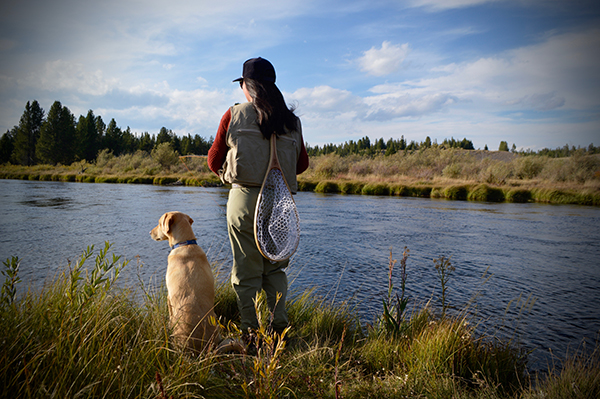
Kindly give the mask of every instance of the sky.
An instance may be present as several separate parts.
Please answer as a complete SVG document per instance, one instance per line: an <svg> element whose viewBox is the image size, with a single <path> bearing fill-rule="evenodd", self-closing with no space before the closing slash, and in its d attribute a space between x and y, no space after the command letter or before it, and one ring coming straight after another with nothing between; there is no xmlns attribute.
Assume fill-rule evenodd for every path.
<svg viewBox="0 0 600 399"><path fill-rule="evenodd" d="M271 60L277 72L277 85L302 121L304 140L310 145L339 144L364 137L424 141L427 136L439 143L450 138L471 140L476 148L496 150L502 140L521 149L600 145L600 3L596 0L262 0L148 0L4 0L0 6L0 134L17 125L28 101L37 100L46 112L58 100L78 118L91 110L107 124L113 118L121 129L131 128L131 132L157 134L163 126L179 135L214 136L223 113L234 103L246 101L241 90L232 80L241 76L244 60L259 56Z"/></svg>

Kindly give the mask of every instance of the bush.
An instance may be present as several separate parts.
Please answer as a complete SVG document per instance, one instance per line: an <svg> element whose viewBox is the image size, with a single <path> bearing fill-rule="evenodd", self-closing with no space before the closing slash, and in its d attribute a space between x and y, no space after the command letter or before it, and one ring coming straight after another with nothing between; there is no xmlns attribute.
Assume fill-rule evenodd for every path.
<svg viewBox="0 0 600 399"><path fill-rule="evenodd" d="M160 144L153 150L151 154L152 158L164 169L169 170L173 166L179 163L179 156L173 149L170 142L165 142Z"/></svg>
<svg viewBox="0 0 600 399"><path fill-rule="evenodd" d="M515 173L516 177L522 180L527 179L532 179L537 177L541 173L548 161L548 157L542 156L526 156L517 158L514 162L516 171Z"/></svg>
<svg viewBox="0 0 600 399"><path fill-rule="evenodd" d="M337 177L341 174L348 173L349 167L348 168L349 159L343 158L337 155L324 155L312 159L311 164L315 165L310 167L314 170L314 174L318 177L327 179Z"/></svg>
<svg viewBox="0 0 600 399"><path fill-rule="evenodd" d="M443 169L442 174L444 177L451 178L457 178L461 176L462 168L460 164L456 163L453 163L448 165Z"/></svg>
<svg viewBox="0 0 600 399"><path fill-rule="evenodd" d="M508 179L513 176L513 172L512 167L508 164L504 162L500 161L495 161L489 165L486 169L480 172L480 179L489 184L501 185L505 184Z"/></svg>
<svg viewBox="0 0 600 399"><path fill-rule="evenodd" d="M107 149L104 149L99 152L95 163L98 168L106 168L110 169L111 164L115 157L114 156L112 152Z"/></svg>

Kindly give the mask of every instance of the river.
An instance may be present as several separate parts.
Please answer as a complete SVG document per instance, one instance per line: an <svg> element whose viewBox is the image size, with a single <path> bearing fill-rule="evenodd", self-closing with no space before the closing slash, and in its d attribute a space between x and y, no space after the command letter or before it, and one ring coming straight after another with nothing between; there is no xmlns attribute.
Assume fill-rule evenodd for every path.
<svg viewBox="0 0 600 399"><path fill-rule="evenodd" d="M406 292L413 306L432 300L433 307L439 307L440 286L433 260L442 256L450 257L454 270L448 283L448 303L459 308L476 297L469 309L482 332L511 338L531 352L530 363L533 368L545 369L553 354L559 358L576 351L584 343L593 348L600 332L600 209L595 207L537 204L490 203L394 197L332 195L300 192L295 197L300 215L302 232L300 246L288 269L291 293L297 293L316 286L317 293L332 301L349 301L364 323L372 322L387 291L390 250L398 262L394 270L394 286L400 287L400 261L404 247L409 249ZM108 240L114 253L132 261L120 276L120 282L134 287L140 276L146 283L160 284L164 276L169 248L166 242L154 242L148 234L165 211L177 210L188 214L195 220L193 227L199 243L212 261L222 265L221 278L226 278L231 256L227 235L225 214L228 190L220 188L0 180L0 261L16 255L21 259L21 287L38 288L77 259L89 244L100 250Z"/></svg>

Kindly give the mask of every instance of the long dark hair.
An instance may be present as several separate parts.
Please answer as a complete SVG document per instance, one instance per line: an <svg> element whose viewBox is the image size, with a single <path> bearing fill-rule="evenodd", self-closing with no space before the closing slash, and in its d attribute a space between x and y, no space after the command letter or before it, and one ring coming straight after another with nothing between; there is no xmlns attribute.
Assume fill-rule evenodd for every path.
<svg viewBox="0 0 600 399"><path fill-rule="evenodd" d="M270 139L272 134L280 135L285 134L285 127L289 130L296 130L298 127L298 118L294 113L295 107L288 108L282 94L275 84L271 82L261 81L247 78L243 80L249 93L253 100L253 104L257 112L258 118L257 117L258 124L263 135L266 139Z"/></svg>

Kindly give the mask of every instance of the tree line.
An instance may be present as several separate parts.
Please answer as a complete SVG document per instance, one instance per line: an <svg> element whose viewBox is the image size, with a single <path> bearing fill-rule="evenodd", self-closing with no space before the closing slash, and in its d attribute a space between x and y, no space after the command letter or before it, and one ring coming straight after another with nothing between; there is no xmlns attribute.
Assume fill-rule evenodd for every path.
<svg viewBox="0 0 600 399"><path fill-rule="evenodd" d="M162 127L156 136L145 132L140 135L132 133L129 127L124 130L118 127L114 118L106 125L100 116L96 116L90 109L86 116L80 115L77 120L68 108L57 101L53 103L47 115L36 100L27 103L18 125L7 131L0 139L0 164L9 163L31 166L37 164L62 164L67 165L80 160L91 162L95 160L99 152L107 150L116 156L143 151L149 153L163 143L170 143L172 149L181 155L206 155L212 144L213 138L206 139L198 135L177 136L172 130ZM475 150L472 141L465 138L461 140L445 139L440 145L428 136L423 142L407 141L402 135L400 139L391 138L385 142L382 138L372 141L366 136L356 141L351 140L338 145L332 143L321 146L306 146L309 156L333 154L344 156L355 154L370 156L380 154L391 155L401 151L412 151L435 147L444 148L460 148L466 150ZM545 148L536 152L529 150L517 152L523 155L542 155L552 157L567 157L577 153L600 154L600 148L590 144L586 149L567 145L554 149ZM509 151L509 144L501 140L498 151ZM517 153L514 142L510 151ZM489 150L486 143L484 150Z"/></svg>
<svg viewBox="0 0 600 399"><path fill-rule="evenodd" d="M472 141L465 138L460 141L453 138L444 140L441 144L432 141L428 135L423 142L418 143L413 140L409 144L402 134L400 139L391 138L385 142L382 137L372 143L368 136L366 136L356 141L351 140L339 145L332 144L332 143L321 146L323 147L315 146L313 147L307 146L307 151L310 156L333 154L344 156L353 154L366 155L374 155L379 154L392 155L400 151L410 151L434 147L447 148L461 148L467 150L473 150L474 148Z"/></svg>
<svg viewBox="0 0 600 399"><path fill-rule="evenodd" d="M307 145L307 151L310 156L314 156L332 154L343 156L354 154L370 156L380 154L388 156L396 153L402 151L410 152L416 150L428 149L433 147L445 149L456 148L467 150L474 150L474 146L471 140L464 138L462 140L450 139L445 139L440 145L436 141L432 142L429 136L422 142L418 142L412 141L408 144L403 135L400 139L390 138L387 142L380 138L372 143L368 136L366 136L356 141L351 140L339 145L329 144L311 147ZM501 141L498 147L498 151L503 151L510 152L522 155L537 155L546 156L554 158L561 157L567 157L577 154L600 154L600 147L596 147L592 144L585 148L566 145L555 149L545 148L537 151L533 151L529 149L525 150L517 151L515 142L510 149L507 141ZM485 151L489 151L487 143L484 148Z"/></svg>
<svg viewBox="0 0 600 399"><path fill-rule="evenodd" d="M177 136L172 130L162 127L157 135L151 135L147 132L137 135L131 132L129 127L123 130L117 124L114 118L106 125L100 116L96 116L90 109L86 116L81 115L77 120L70 110L59 101L53 103L47 115L36 100L27 103L18 125L7 131L0 139L0 164L9 163L31 166L38 164L59 164L68 165L79 160L94 161L100 151L107 150L117 156L138 151L150 152L164 142L170 143L173 150L182 155L192 154L206 155L213 141L212 137L208 140L198 135Z"/></svg>

